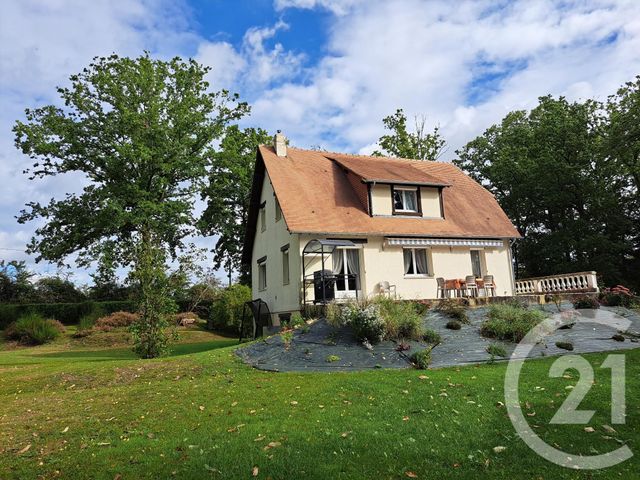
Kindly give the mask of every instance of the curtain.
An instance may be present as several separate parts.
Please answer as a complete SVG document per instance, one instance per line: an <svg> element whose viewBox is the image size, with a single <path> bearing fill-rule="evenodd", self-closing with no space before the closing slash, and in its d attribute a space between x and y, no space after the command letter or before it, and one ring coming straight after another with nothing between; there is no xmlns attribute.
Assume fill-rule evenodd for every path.
<svg viewBox="0 0 640 480"><path fill-rule="evenodd" d="M416 192L414 191L405 191L403 192L404 196L404 209L407 210L417 211L416 198Z"/></svg>
<svg viewBox="0 0 640 480"><path fill-rule="evenodd" d="M349 274L355 274L356 276L354 281L356 289L359 289L359 251L356 249L346 249L347 259L347 269Z"/></svg>
<svg viewBox="0 0 640 480"><path fill-rule="evenodd" d="M332 273L337 275L343 273L343 250L337 248L332 252L333 268Z"/></svg>
<svg viewBox="0 0 640 480"><path fill-rule="evenodd" d="M403 250L404 258L404 272L405 274L409 274L411 270L412 266L412 253L411 249L405 249Z"/></svg>
<svg viewBox="0 0 640 480"><path fill-rule="evenodd" d="M415 249L416 265L416 269L418 274L428 274L426 251L425 249Z"/></svg>

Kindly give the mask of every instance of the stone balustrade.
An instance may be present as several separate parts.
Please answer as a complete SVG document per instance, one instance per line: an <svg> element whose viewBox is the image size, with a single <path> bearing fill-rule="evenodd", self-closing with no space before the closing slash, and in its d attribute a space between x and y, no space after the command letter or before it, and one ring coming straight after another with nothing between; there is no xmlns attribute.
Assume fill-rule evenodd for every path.
<svg viewBox="0 0 640 480"><path fill-rule="evenodd" d="M594 271L580 272L522 279L516 280L515 284L516 290L516 295L554 294L555 293L598 293L598 289L595 270Z"/></svg>

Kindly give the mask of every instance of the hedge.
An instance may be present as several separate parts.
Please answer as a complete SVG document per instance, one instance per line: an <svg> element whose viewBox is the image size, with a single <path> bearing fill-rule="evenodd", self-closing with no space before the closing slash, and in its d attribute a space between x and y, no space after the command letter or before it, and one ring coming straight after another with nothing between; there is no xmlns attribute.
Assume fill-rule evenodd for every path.
<svg viewBox="0 0 640 480"><path fill-rule="evenodd" d="M58 320L67 325L75 324L79 322L80 318L91 313L94 308L100 308L107 314L119 311L124 311L133 312L137 309L135 303L131 301L110 301L98 302L89 301L80 303L20 304L0 304L0 329L4 329L9 324L17 319L27 313L38 313L46 318L50 318Z"/></svg>

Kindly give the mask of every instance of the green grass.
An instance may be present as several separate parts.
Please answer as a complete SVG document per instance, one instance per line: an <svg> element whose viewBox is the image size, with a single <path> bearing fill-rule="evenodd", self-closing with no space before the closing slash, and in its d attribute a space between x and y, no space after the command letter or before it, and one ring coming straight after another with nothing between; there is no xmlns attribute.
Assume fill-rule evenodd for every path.
<svg viewBox="0 0 640 480"><path fill-rule="evenodd" d="M258 478L339 478L403 479L411 471L421 478L566 479L635 478L640 470L640 455L607 471L579 472L549 464L527 448L515 433L502 405L505 363L436 370L376 370L348 373L271 373L254 370L241 363L233 352L235 340L201 335L196 342L180 344L171 357L154 360L136 360L128 348L90 348L60 341L52 345L1 351L0 360L0 478L84 478L113 480L119 473L124 478L251 478L252 467L258 467ZM599 368L606 354L587 355L596 372L596 383L579 408L598 410L590 424L597 432L585 434L583 426L548 425L551 418L570 390L564 388L577 382L577 372L570 372L570 378L548 378L553 357L527 362L523 368L520 395L536 432L549 442L576 454L604 453L620 446L616 440L628 443L634 452L640 447L640 413L637 399L640 393L640 349L626 352L627 388L627 425L613 425L618 433L606 434L600 426L610 423L610 370ZM503 453L493 453L494 446L507 446Z"/></svg>

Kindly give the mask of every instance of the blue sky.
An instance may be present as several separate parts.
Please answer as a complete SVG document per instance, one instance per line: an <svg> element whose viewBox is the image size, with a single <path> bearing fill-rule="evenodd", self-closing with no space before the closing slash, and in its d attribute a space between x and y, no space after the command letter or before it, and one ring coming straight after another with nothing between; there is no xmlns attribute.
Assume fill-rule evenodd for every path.
<svg viewBox="0 0 640 480"><path fill-rule="evenodd" d="M532 108L541 94L564 95L571 99L594 97L602 99L640 72L640 2L633 0L502 1L390 0L12 0L0 3L0 175L0 259L26 259L40 274L55 273L55 267L33 264L33 259L23 253L36 225L18 225L14 217L27 201L45 201L77 189L81 179L74 175L32 183L21 173L30 161L14 149L11 128L16 119L23 118L24 108L58 102L54 87L66 84L69 75L82 69L94 56L116 53L133 57L148 49L155 57L190 56L214 68L209 79L215 89L227 88L238 93L252 105L252 114L241 123L282 130L294 145L369 154L383 132L381 118L403 107L409 116L425 115L429 127L439 125L449 145L444 161L454 159L456 150L512 110ZM79 281L88 281L88 271L72 270ZM199 245L211 247L215 239L199 239Z"/></svg>

